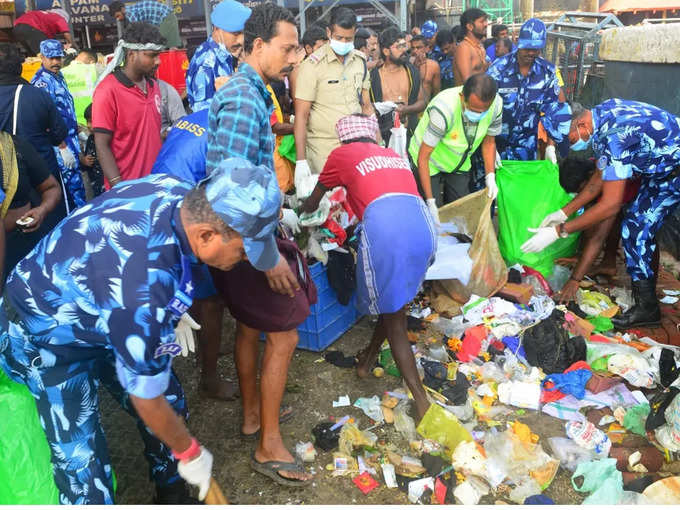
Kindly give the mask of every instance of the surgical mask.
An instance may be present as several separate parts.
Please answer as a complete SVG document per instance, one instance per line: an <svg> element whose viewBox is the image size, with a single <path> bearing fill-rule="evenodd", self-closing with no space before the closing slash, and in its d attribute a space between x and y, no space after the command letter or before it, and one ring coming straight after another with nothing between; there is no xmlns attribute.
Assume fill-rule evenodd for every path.
<svg viewBox="0 0 680 510"><path fill-rule="evenodd" d="M577 125L577 130L579 137L579 138L575 143L570 146L570 149L574 151L583 151L587 149L590 145L592 140L592 135L589 135L587 139L585 140L581 139L580 136L580 130L579 132L578 127Z"/></svg>
<svg viewBox="0 0 680 510"><path fill-rule="evenodd" d="M465 115L468 120L473 123L477 123L481 121L487 114L488 110L481 112L475 112L465 108L464 113Z"/></svg>
<svg viewBox="0 0 680 510"><path fill-rule="evenodd" d="M344 42L336 40L331 38L330 41L330 45L332 49L337 55L344 56L348 54L354 47L354 42Z"/></svg>

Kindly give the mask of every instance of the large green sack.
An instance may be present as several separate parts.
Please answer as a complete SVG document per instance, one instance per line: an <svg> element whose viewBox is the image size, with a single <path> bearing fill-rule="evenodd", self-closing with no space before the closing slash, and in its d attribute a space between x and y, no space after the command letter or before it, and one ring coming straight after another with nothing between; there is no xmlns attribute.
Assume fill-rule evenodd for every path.
<svg viewBox="0 0 680 510"><path fill-rule="evenodd" d="M527 228L537 228L546 215L560 209L570 201L572 197L559 185L559 170L557 165L545 160L538 161L502 161L502 167L496 170L496 178L499 190L498 205L499 249L508 266L518 263L531 267L542 273L545 278L552 274L555 258L573 256L578 246L578 233L571 234L568 238L558 240L539 253L523 253L519 247L533 235Z"/></svg>
<svg viewBox="0 0 680 510"><path fill-rule="evenodd" d="M0 368L0 504L25 505L31 504L50 505L59 504L57 489L54 482L49 448L45 434L40 424L35 402L25 385L14 383Z"/></svg>

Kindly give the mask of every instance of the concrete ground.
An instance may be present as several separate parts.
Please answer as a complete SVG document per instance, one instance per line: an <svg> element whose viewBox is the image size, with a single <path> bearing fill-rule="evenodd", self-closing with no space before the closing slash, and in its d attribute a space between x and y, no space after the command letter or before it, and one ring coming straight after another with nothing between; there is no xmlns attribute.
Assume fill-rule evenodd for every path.
<svg viewBox="0 0 680 510"><path fill-rule="evenodd" d="M353 484L350 476L334 477L324 467L333 461L331 452L320 452L315 462L307 465L316 475L314 483L303 489L294 489L280 486L249 468L249 460L256 443L242 440L239 434L241 414L239 401L224 403L198 397L198 369L194 358L176 358L174 365L184 386L191 415L189 425L191 432L214 454L214 475L231 504L408 504L406 494L397 489L388 489L378 475L381 486L365 497ZM297 350L291 365L284 402L294 405L295 418L281 426L285 442L292 450L298 441L312 441L311 430L314 425L330 416L353 415L360 429L369 427L369 419L359 410L351 407L332 409L332 401L347 393L352 402L358 398L379 395L400 385L400 380L390 376L358 380L352 369L339 368L320 360L320 353ZM143 446L133 421L106 393L102 391L102 412L104 425L118 483L117 502L121 504L150 504L153 498L153 485L148 481L147 466L142 453ZM564 422L538 412L519 412L500 419L510 421L518 419L539 435L544 449L549 452L547 438L564 435ZM372 332L373 322L365 317L331 347L353 355L368 342ZM552 484L544 493L559 504L579 504L585 497L572 489L569 472L561 468ZM408 453L408 446L391 424L374 430L380 439L395 445L403 453ZM235 380L236 376L232 356L222 356L220 366L225 377ZM225 319L225 347L233 347L233 321ZM482 499L482 503L492 504L497 500L510 501L507 497L489 495Z"/></svg>

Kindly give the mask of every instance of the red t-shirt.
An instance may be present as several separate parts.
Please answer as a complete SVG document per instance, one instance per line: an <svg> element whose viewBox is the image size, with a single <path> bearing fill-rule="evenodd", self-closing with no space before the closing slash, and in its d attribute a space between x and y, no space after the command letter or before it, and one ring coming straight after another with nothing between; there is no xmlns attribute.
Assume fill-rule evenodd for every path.
<svg viewBox="0 0 680 510"><path fill-rule="evenodd" d="M140 178L149 174L162 145L160 134L161 128L161 96L158 82L154 80L147 80L147 91L146 95L119 69L109 75L96 87L93 98L92 119L94 132L112 133L111 148L121 175L121 180L130 180Z"/></svg>
<svg viewBox="0 0 680 510"><path fill-rule="evenodd" d="M44 33L49 39L53 39L56 35L56 34L68 32L69 28L64 18L58 14L36 10L27 12L15 20L15 26L19 24L26 24Z"/></svg>
<svg viewBox="0 0 680 510"><path fill-rule="evenodd" d="M364 211L372 201L388 193L400 193L418 195L417 186L409 163L392 150L378 146L377 144L357 142L340 146L331 152L319 177L319 182L329 189L338 186L342 186L346 188L350 206L359 219L363 219Z"/></svg>

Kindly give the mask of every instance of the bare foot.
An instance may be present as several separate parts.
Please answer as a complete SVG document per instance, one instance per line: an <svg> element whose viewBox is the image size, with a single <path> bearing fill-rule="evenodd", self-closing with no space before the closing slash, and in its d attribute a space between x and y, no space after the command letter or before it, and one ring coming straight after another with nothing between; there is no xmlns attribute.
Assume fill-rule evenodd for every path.
<svg viewBox="0 0 680 510"><path fill-rule="evenodd" d="M239 397L237 388L231 381L223 380L219 377L214 377L212 378L202 378L200 384L200 392L203 397L208 398L225 401L232 401Z"/></svg>
<svg viewBox="0 0 680 510"><path fill-rule="evenodd" d="M367 350L369 349L365 349L356 354L356 356L358 361L356 367L357 376L362 379L364 379L368 377L372 370L376 360L376 355L371 356L371 353Z"/></svg>

